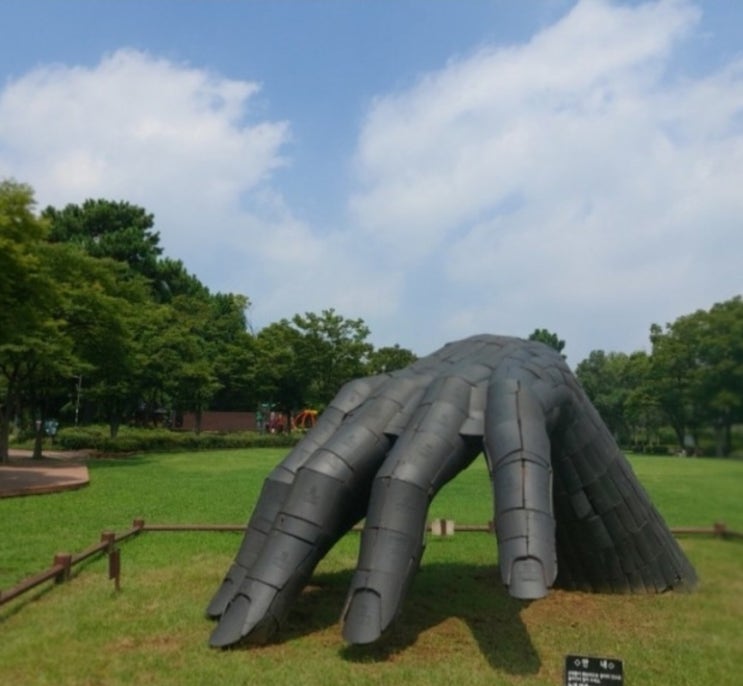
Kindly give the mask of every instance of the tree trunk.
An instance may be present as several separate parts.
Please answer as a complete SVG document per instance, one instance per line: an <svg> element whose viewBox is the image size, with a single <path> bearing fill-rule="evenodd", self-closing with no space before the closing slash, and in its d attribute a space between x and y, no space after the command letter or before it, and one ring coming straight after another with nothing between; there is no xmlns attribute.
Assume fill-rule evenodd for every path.
<svg viewBox="0 0 743 686"><path fill-rule="evenodd" d="M34 445L32 459L39 460L42 458L43 440L44 433L43 422L39 420L34 423Z"/></svg>
<svg viewBox="0 0 743 686"><path fill-rule="evenodd" d="M109 434L111 439L115 439L117 436L121 421L121 413L118 401L114 401L109 410Z"/></svg>
<svg viewBox="0 0 743 686"><path fill-rule="evenodd" d="M716 457L724 457L728 455L731 449L732 433L731 422L725 419L715 423L715 451Z"/></svg>
<svg viewBox="0 0 743 686"><path fill-rule="evenodd" d="M0 405L0 463L6 463L9 459L9 432L10 426L9 415L2 405Z"/></svg>
<svg viewBox="0 0 743 686"><path fill-rule="evenodd" d="M120 425L120 416L117 414L115 414L110 417L109 424L109 430L110 438L114 440L117 436Z"/></svg>

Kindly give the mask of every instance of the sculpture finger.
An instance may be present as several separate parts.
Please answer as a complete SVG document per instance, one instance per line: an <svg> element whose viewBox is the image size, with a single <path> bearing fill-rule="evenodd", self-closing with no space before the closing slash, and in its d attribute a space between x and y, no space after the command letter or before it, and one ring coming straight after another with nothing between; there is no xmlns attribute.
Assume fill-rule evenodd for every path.
<svg viewBox="0 0 743 686"><path fill-rule="evenodd" d="M262 490L246 528L246 532L233 562L221 584L208 605L206 612L208 617L215 619L220 617L246 577L248 571L255 562L281 508L288 496L298 470L306 463L308 459L332 437L346 417L366 401L385 380L383 377L370 377L349 383L338 393L315 425L264 481Z"/></svg>
<svg viewBox="0 0 743 686"><path fill-rule="evenodd" d="M375 641L390 624L398 613L406 592L418 567L423 548L426 517L430 501L440 487L469 464L480 451L481 441L464 438L459 432L468 415L470 395L474 387L461 378L441 378L429 388L418 409L375 477L361 543L358 563L349 591L343 615L343 636L349 643L364 644Z"/></svg>
<svg viewBox="0 0 743 686"><path fill-rule="evenodd" d="M555 521L552 505L552 471L550 463L550 442L543 405L532 390L522 381L495 378L489 385L487 393L484 440L484 446L492 481L495 507L495 518L501 576L511 595L518 598L531 599L543 597L554 582L557 572L555 538Z"/></svg>
<svg viewBox="0 0 743 686"><path fill-rule="evenodd" d="M389 450L391 440L385 429L392 419L404 409L418 388L417 383L407 380L395 380L370 398L344 421L322 447L314 451L296 471L284 502L280 505L257 556L246 571L245 577L227 606L211 638L211 645L221 647L246 639L260 641L270 636L278 627L292 602L308 580L315 566L337 539L364 515L370 486L373 476Z"/></svg>
<svg viewBox="0 0 743 686"><path fill-rule="evenodd" d="M557 436L558 448L553 464L555 476L554 499L557 519L558 585L568 588L606 592L626 592L639 591L660 592L673 588L692 588L696 582L696 573L635 475L630 465L593 407L578 388L575 394L573 419Z"/></svg>

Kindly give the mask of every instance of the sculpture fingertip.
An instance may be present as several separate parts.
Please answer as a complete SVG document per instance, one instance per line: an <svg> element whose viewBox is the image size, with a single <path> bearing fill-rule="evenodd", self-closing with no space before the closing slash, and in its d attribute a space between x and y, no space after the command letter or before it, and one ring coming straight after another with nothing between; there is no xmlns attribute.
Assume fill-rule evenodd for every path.
<svg viewBox="0 0 743 686"><path fill-rule="evenodd" d="M217 648L225 648L235 644L245 637L249 633L250 627L247 621L249 615L250 605L250 600L244 596L236 596L228 605L218 624L212 633L210 640L210 646Z"/></svg>
<svg viewBox="0 0 743 686"><path fill-rule="evenodd" d="M381 607L381 599L379 595L370 589L360 589L355 592L350 601L344 618L343 637L349 644L360 645L372 643L380 637L382 632L381 619L382 612Z"/></svg>
<svg viewBox="0 0 743 686"><path fill-rule="evenodd" d="M545 578L545 572L543 562L535 557L526 557L514 560L511 565L508 589L511 596L518 599L531 600L542 598L548 594L548 587Z"/></svg>
<svg viewBox="0 0 743 686"><path fill-rule="evenodd" d="M213 597L206 610L206 616L211 619L219 619L225 611L229 603L233 598L235 586L230 578L226 578L221 585Z"/></svg>

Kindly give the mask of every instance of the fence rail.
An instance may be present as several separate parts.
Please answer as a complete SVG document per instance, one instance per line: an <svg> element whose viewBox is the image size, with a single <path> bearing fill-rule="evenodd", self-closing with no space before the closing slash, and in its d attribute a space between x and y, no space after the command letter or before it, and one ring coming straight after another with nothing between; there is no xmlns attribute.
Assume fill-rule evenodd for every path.
<svg viewBox="0 0 743 686"><path fill-rule="evenodd" d="M52 566L45 570L25 579L18 584L6 590L0 590L0 606L48 581L53 580L57 583L61 583L70 579L73 567L96 555L104 552L108 555L109 563L109 578L113 579L118 590L120 574L120 553L116 544L140 533L143 529L138 524L139 520L135 520L131 529L119 534L108 531L101 532L101 541L76 554L60 553L55 554Z"/></svg>
<svg viewBox="0 0 743 686"><path fill-rule="evenodd" d="M73 567L97 555L104 553L108 556L109 578L113 580L118 591L120 582L120 549L115 546L119 543L144 532L244 532L246 525L224 524L147 524L144 519L135 519L130 529L118 534L108 531L102 532L100 542L93 544L78 554L56 553L51 567L25 579L9 589L0 591L0 606L51 580L60 583L70 580ZM453 519L434 519L427 527L427 531L434 536L451 536L457 533L480 532L494 532L493 521L483 525L456 524ZM728 529L725 523L716 522L710 527L671 527L671 533L677 536L696 535L712 536L725 539L743 539L743 533ZM355 526L352 530L358 532L362 530L362 526Z"/></svg>

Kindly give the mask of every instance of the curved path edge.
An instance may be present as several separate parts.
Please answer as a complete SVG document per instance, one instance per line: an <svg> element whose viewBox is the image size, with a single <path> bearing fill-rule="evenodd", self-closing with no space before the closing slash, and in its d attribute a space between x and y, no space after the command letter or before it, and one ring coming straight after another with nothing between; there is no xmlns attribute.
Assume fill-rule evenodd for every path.
<svg viewBox="0 0 743 686"><path fill-rule="evenodd" d="M0 464L0 498L56 493L81 488L89 484L90 480L88 469L84 462L88 454L79 452L69 453L46 451L40 460L31 459L31 451L11 450L9 462Z"/></svg>

